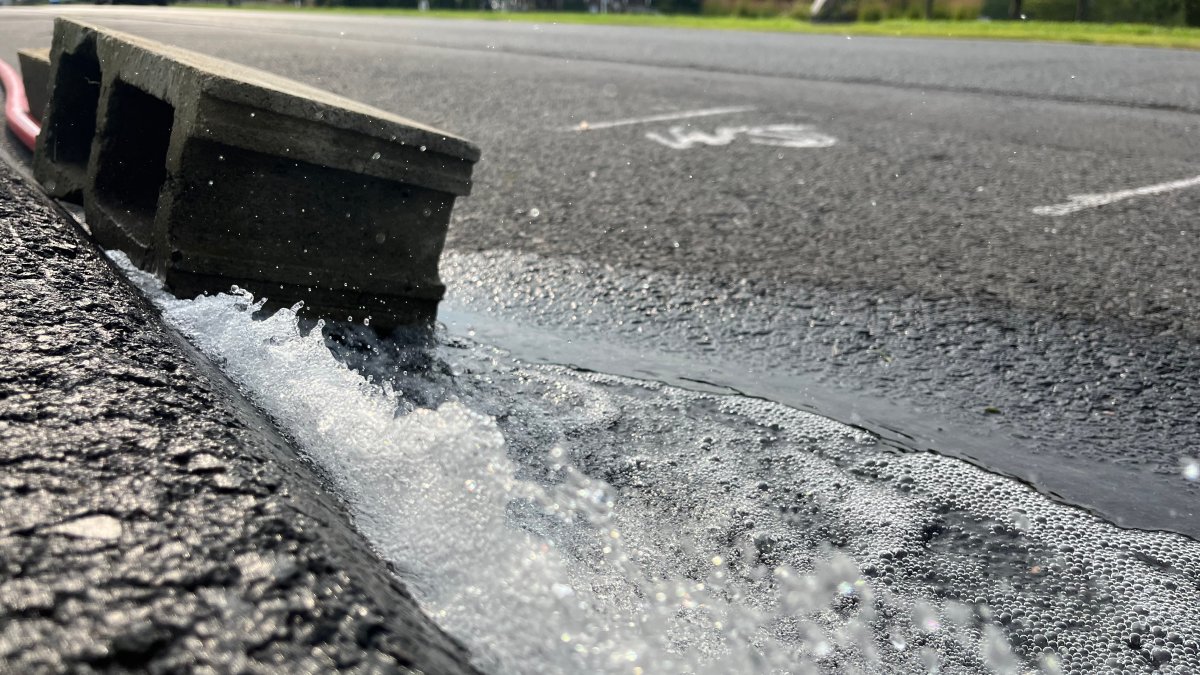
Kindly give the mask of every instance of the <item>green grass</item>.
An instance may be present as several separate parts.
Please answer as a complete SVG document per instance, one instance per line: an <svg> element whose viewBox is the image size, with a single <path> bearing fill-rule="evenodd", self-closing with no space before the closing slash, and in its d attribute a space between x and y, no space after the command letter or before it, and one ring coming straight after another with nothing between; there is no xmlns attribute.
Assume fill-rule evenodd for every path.
<svg viewBox="0 0 1200 675"><path fill-rule="evenodd" d="M844 35L851 36L886 36L1044 41L1089 44L1145 46L1168 48L1200 49L1200 28L1167 27L1143 24L1114 24L1051 22L886 20L878 22L816 24L787 17L758 18L676 15L559 13L533 12L499 12L440 10L421 12L409 9L383 8L297 8L290 5L247 3L239 7L245 9L350 15L380 15L448 19L468 19L553 24L587 24ZM189 4L183 6L227 9L226 5L208 4Z"/></svg>

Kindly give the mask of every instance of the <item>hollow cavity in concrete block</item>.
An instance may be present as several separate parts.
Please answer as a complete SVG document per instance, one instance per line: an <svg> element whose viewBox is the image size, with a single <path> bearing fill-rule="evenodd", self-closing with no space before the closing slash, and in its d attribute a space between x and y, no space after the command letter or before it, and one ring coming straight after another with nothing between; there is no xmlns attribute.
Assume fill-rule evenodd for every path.
<svg viewBox="0 0 1200 675"><path fill-rule="evenodd" d="M18 58L31 116L37 119L42 119L46 107L50 82L50 61L48 48L40 49L22 49L18 51Z"/></svg>
<svg viewBox="0 0 1200 675"><path fill-rule="evenodd" d="M100 136L100 151L97 159L93 185L89 186L89 223L95 237L105 245L125 250L131 258L144 266L149 263L159 196L167 177L167 158L175 110L170 104L116 79L107 97Z"/></svg>
<svg viewBox="0 0 1200 675"><path fill-rule="evenodd" d="M35 170L40 181L51 195L74 201L80 201L82 188L86 180L92 143L96 133L97 110L100 98L100 86L101 72L93 41L85 41L73 52L60 51L56 60L52 59L50 97L54 104L46 107L43 130L39 136L37 155L45 161L35 162Z"/></svg>
<svg viewBox="0 0 1200 675"><path fill-rule="evenodd" d="M472 170L480 151L468 141L377 109L256 70L71 20L57 19L51 57L52 86L47 112L47 133L40 137L34 173L57 197L81 192L90 227L101 245L123 249L140 266L158 273L174 293L183 296L226 291L235 284L286 307L302 300L311 315L365 320L378 328L431 321L445 289L436 271L455 198L470 193Z"/></svg>

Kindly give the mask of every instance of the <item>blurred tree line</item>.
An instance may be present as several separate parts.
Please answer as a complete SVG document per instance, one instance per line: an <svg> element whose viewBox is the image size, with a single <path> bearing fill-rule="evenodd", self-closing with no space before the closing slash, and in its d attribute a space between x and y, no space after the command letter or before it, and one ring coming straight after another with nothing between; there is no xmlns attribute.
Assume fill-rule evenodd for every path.
<svg viewBox="0 0 1200 675"><path fill-rule="evenodd" d="M1172 26L1200 25L1200 0L841 0L833 18L842 20L875 21L904 18L911 19L970 20L985 19L1022 19L1052 21L1088 21L1108 23L1142 23ZM755 17L790 15L801 19L808 18L810 5L806 2L789 2L778 0L659 0L658 10Z"/></svg>
<svg viewBox="0 0 1200 675"><path fill-rule="evenodd" d="M1142 23L1172 26L1200 25L1200 0L830 0L838 3L832 19L851 21L877 21L896 18L965 20L988 19L1020 19L1055 21L1089 21L1111 23ZM586 11L679 13L753 17L789 16L803 20L809 18L811 2L807 0L312 0L319 6L397 7L443 9L470 9L524 11Z"/></svg>

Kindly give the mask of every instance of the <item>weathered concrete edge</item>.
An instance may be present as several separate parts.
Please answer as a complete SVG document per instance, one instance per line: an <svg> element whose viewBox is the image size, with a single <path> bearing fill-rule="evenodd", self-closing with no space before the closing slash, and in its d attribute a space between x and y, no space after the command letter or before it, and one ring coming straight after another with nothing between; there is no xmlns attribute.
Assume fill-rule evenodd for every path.
<svg viewBox="0 0 1200 675"><path fill-rule="evenodd" d="M18 56L23 83L25 88L31 116L36 119L42 119L48 101L50 69L50 47L22 49L18 50Z"/></svg>
<svg viewBox="0 0 1200 675"><path fill-rule="evenodd" d="M91 32L105 39L125 42L146 52L170 59L192 71L205 93L236 103L251 101L256 107L282 112L307 104L314 114L321 113L324 124L369 135L384 141L402 141L410 145L426 145L430 151L471 162L479 161L481 151L471 142L454 134L348 98L261 70L80 20L61 17L57 20L69 24L82 32ZM162 88L162 83L136 82L153 93Z"/></svg>
<svg viewBox="0 0 1200 675"><path fill-rule="evenodd" d="M16 197L33 205L39 211L52 213L58 233L71 243L66 247L55 244L37 252L47 266L60 248L67 265L98 267L112 280L111 291L133 305L129 325L138 327L161 354L208 385L207 397L215 400L217 411L167 410L168 415L211 417L215 414L232 417L236 423L213 434L233 439L224 456L234 463L249 463L279 479L270 498L279 501L289 511L307 563L305 569L329 577L313 584L336 589L346 605L340 633L327 636L329 652L353 650L364 644L363 652L375 651L389 658L379 662L372 660L376 673L411 669L431 673L475 673L465 649L433 624L352 525L345 506L327 492L325 482L296 452L266 417L238 392L236 386L174 330L164 324L155 308L133 287L81 231L69 215L20 176L19 167L9 166L9 158L0 153L0 198L4 198L3 182L23 187L25 194ZM0 516L0 538L54 536L42 528L23 526L13 521L30 516L11 512ZM124 396L153 401L159 394L155 384L121 382ZM11 598L6 595L10 567L0 566L0 616L14 612ZM43 621L45 610L16 608L17 619L0 621L9 626L24 619ZM166 464L179 461L178 457L141 454L136 460ZM49 439L62 431L57 428L32 429L38 438ZM297 644L295 654L307 654L312 644ZM8 467L11 460L0 441L0 457ZM15 380L21 373L8 372L0 386ZM43 650L67 649L67 645L45 644ZM9 563L19 554L6 552L1 562ZM15 283L6 270L0 284ZM86 455L87 448L72 446L72 450ZM208 550L196 550L195 557L203 558ZM275 542L264 542L263 551L274 547ZM0 653L0 671L8 657ZM12 436L0 433L1 442ZM27 448L15 448L19 456Z"/></svg>
<svg viewBox="0 0 1200 675"><path fill-rule="evenodd" d="M91 233L103 247L125 251L137 266L157 274L180 298L225 291L235 283L287 306L303 301L308 315L357 317L382 330L432 321L445 288L436 271L455 198L469 193L473 161L436 151L454 139L429 129L375 116L373 109L220 60L60 17L56 19L51 52L51 95L34 159L35 176L50 195L84 203ZM395 131L385 140L354 126ZM476 157L479 150L458 138Z"/></svg>

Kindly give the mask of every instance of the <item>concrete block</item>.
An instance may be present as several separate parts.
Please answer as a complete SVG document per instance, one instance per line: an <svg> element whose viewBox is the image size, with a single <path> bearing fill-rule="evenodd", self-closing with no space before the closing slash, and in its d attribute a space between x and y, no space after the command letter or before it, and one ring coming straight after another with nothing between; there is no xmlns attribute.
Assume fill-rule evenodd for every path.
<svg viewBox="0 0 1200 675"><path fill-rule="evenodd" d="M31 116L40 120L44 114L47 102L49 85L50 68L49 47L39 49L24 49L18 50L18 58Z"/></svg>
<svg viewBox="0 0 1200 675"><path fill-rule="evenodd" d="M432 320L445 289L436 272L455 198L469 193L478 148L462 138L268 73L95 26L59 18L51 50L50 101L35 160L35 175L55 197L82 197L90 229L101 245L125 250L138 265L159 274L178 296L224 291L235 283L284 306L303 300L311 313L338 319L371 317L372 325L383 327Z"/></svg>

